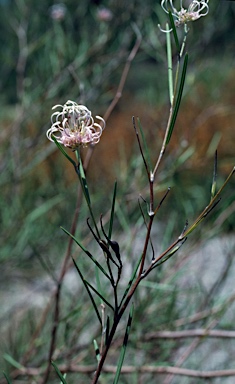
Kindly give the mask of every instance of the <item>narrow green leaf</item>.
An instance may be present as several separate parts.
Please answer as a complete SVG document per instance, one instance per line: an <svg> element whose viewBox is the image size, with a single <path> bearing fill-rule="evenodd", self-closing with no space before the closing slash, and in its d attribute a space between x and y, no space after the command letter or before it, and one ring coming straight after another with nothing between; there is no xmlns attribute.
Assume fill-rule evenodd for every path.
<svg viewBox="0 0 235 384"><path fill-rule="evenodd" d="M93 342L96 356L96 358L98 362L99 363L101 356L100 355L100 351L96 340L94 338Z"/></svg>
<svg viewBox="0 0 235 384"><path fill-rule="evenodd" d="M8 354L6 352L3 356L4 359L14 367L20 370L24 369L24 367L12 357Z"/></svg>
<svg viewBox="0 0 235 384"><path fill-rule="evenodd" d="M122 347L120 354L119 359L117 366L117 370L115 376L113 384L117 384L118 382L125 355L128 342L129 334L130 332L133 315L134 306L132 304L129 315L127 325L125 334Z"/></svg>
<svg viewBox="0 0 235 384"><path fill-rule="evenodd" d="M96 223L92 208L91 203L88 187L88 185L86 179L85 174L82 163L82 160L80 156L80 151L78 150L76 150L76 157L78 162L78 166L75 167L75 170L78 176L80 182L84 197L85 197L86 201L92 220L97 233L98 238L100 237L98 229Z"/></svg>
<svg viewBox="0 0 235 384"><path fill-rule="evenodd" d="M172 15L171 11L169 11L169 15L170 23L173 33L174 38L176 45L176 47L179 54L180 52L180 46L177 33L175 25L173 16Z"/></svg>
<svg viewBox="0 0 235 384"><path fill-rule="evenodd" d="M87 203L91 204L90 196L89 193L88 186L85 174L82 163L81 158L79 162L79 166L80 182L82 183L84 194L85 192L86 196Z"/></svg>
<svg viewBox="0 0 235 384"><path fill-rule="evenodd" d="M220 200L221 199L217 200L219 196L228 183L235 172L235 165L233 168L226 179L223 184L210 202L209 204L198 217L195 221L188 229L184 234L184 237L188 236L198 225L219 202Z"/></svg>
<svg viewBox="0 0 235 384"><path fill-rule="evenodd" d="M3 374L7 382L7 384L12 384L12 383L7 374L3 371Z"/></svg>
<svg viewBox="0 0 235 384"><path fill-rule="evenodd" d="M104 303L106 303L114 312L114 309L112 305L96 290L87 280L84 280L87 285L102 299Z"/></svg>
<svg viewBox="0 0 235 384"><path fill-rule="evenodd" d="M81 279L88 294L95 310L96 314L101 325L102 327L102 320L97 307L93 297L86 283L85 279L84 279L82 274L75 260L73 259L74 264Z"/></svg>
<svg viewBox="0 0 235 384"><path fill-rule="evenodd" d="M157 267L165 262L177 252L181 247L187 239L187 237L185 237L181 243L177 245L163 258L157 263L156 263L152 269L156 268Z"/></svg>
<svg viewBox="0 0 235 384"><path fill-rule="evenodd" d="M115 205L117 189L117 181L115 181L114 188L112 203L110 219L109 228L108 236L110 240L112 236L113 223L114 219Z"/></svg>
<svg viewBox="0 0 235 384"><path fill-rule="evenodd" d="M166 142L166 146L169 142L171 137L175 124L179 109L183 92L186 74L188 61L188 54L186 53L183 66L181 78L180 82L179 89L175 105L171 121L167 138Z"/></svg>
<svg viewBox="0 0 235 384"><path fill-rule="evenodd" d="M68 231L65 228L61 227L60 227L65 233L73 239L76 243L88 256L93 262L102 272L110 281L110 276L108 274L101 265L92 255L87 249L83 247L81 243Z"/></svg>
<svg viewBox="0 0 235 384"><path fill-rule="evenodd" d="M143 143L146 157L147 161L148 168L151 169L152 169L152 165L151 158L149 150L146 139L144 133L144 131L139 118L137 118L138 125L141 135L141 136Z"/></svg>
<svg viewBox="0 0 235 384"><path fill-rule="evenodd" d="M53 361L51 363L55 370L57 374L60 379L62 384L68 384L66 380L65 379L64 374L63 376L59 369Z"/></svg>
<svg viewBox="0 0 235 384"><path fill-rule="evenodd" d="M64 149L62 145L56 140L55 136L52 135L52 139L53 139L58 148L65 157L72 163L75 168L76 168L76 164L74 160L70 157Z"/></svg>

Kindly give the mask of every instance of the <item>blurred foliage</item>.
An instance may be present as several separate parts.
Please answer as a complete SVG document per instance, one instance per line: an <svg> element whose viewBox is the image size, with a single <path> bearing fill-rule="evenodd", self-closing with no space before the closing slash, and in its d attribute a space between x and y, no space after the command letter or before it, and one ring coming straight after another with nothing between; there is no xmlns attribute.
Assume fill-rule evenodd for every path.
<svg viewBox="0 0 235 384"><path fill-rule="evenodd" d="M1 81L0 85L1 95L1 102L6 105L15 103L23 100L30 108L37 101L43 102L47 99L53 99L53 103L68 93L70 98L79 98L89 103L104 102L102 98L109 99L109 94L116 76L114 72L125 57L134 39L133 22L137 25L143 35L142 58L152 58L158 61L165 58L163 48L165 38L164 34L159 34L157 23L165 24L166 16L162 11L158 2L151 0L144 2L136 0L131 2L119 1L92 1L82 0L78 2L73 0L64 1L65 13L61 19L52 19L52 11L53 1L34 2L33 0L6 0L0 2L1 11L0 16L0 49ZM234 49L233 26L235 11L235 6L232 2L220 1L210 1L210 14L203 21L203 18L196 23L190 25L189 44L193 41L193 49L197 55L204 50L211 52L218 52L223 55L223 50L230 52ZM102 21L99 16L99 11L106 7L112 14L111 20Z"/></svg>

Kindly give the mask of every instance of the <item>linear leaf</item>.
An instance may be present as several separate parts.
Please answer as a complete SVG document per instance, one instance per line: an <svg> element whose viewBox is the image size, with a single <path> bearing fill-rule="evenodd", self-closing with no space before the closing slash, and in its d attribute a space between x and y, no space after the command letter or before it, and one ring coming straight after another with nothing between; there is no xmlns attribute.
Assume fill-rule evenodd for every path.
<svg viewBox="0 0 235 384"><path fill-rule="evenodd" d="M172 15L171 11L169 11L169 15L170 23L173 33L174 38L176 45L176 47L179 54L180 52L180 46L177 33L175 25L173 16Z"/></svg>
<svg viewBox="0 0 235 384"><path fill-rule="evenodd" d="M82 185L84 193L85 193L87 202L89 204L91 203L88 187L88 186L85 174L82 163L81 159L79 162L79 169L80 181Z"/></svg>
<svg viewBox="0 0 235 384"><path fill-rule="evenodd" d="M175 106L174 109L171 121L167 138L166 142L166 146L169 142L171 137L175 124L179 109L183 92L186 74L188 61L188 54L186 53L183 66L181 78L179 88Z"/></svg>
<svg viewBox="0 0 235 384"><path fill-rule="evenodd" d="M55 136L52 135L52 139L53 139L58 148L65 157L72 163L75 168L76 168L76 164L74 160L70 157L64 149L62 145L56 140Z"/></svg>
<svg viewBox="0 0 235 384"><path fill-rule="evenodd" d="M129 315L127 325L125 334L122 347L120 354L116 372L113 384L117 384L118 382L125 355L128 342L129 334L130 332L133 315L134 306L132 304Z"/></svg>
<svg viewBox="0 0 235 384"><path fill-rule="evenodd" d="M83 247L81 243L68 231L65 228L61 227L60 227L65 233L73 239L76 243L88 256L94 263L102 272L110 281L110 277L103 267L101 265L92 255L87 249Z"/></svg>
<svg viewBox="0 0 235 384"><path fill-rule="evenodd" d="M144 131L139 118L137 118L138 125L141 135L141 136L143 143L146 156L147 160L148 168L151 169L152 169L152 166L150 154L146 139L144 133Z"/></svg>
<svg viewBox="0 0 235 384"><path fill-rule="evenodd" d="M87 280L84 280L87 285L101 298L104 302L105 303L114 311L114 309L112 305L103 297L104 296L100 294Z"/></svg>
<svg viewBox="0 0 235 384"><path fill-rule="evenodd" d="M157 263L156 263L152 269L156 268L157 267L165 262L177 252L181 247L187 239L187 236L181 243L177 245L163 258Z"/></svg>
<svg viewBox="0 0 235 384"><path fill-rule="evenodd" d="M7 384L12 384L12 383L9 378L7 374L3 371L3 374L7 382Z"/></svg>
<svg viewBox="0 0 235 384"><path fill-rule="evenodd" d="M62 383L63 384L68 384L66 380L65 379L65 378L62 374L59 369L53 361L51 363L55 370Z"/></svg>
<svg viewBox="0 0 235 384"><path fill-rule="evenodd" d="M112 236L113 223L114 219L115 205L117 189L117 181L115 181L114 188L112 203L110 219L109 229L108 236L110 240Z"/></svg>
<svg viewBox="0 0 235 384"><path fill-rule="evenodd" d="M24 367L12 357L8 354L6 352L3 356L6 361L7 361L14 367L21 370L25 368Z"/></svg>
<svg viewBox="0 0 235 384"><path fill-rule="evenodd" d="M97 341L94 339L93 341L96 357L96 358L99 364L99 362L101 357L100 352Z"/></svg>
<svg viewBox="0 0 235 384"><path fill-rule="evenodd" d="M73 259L74 264L81 279L89 296L94 308L97 315L99 321L102 326L102 320L98 310L97 306L91 293L86 283L86 280L84 279L82 274L75 260Z"/></svg>

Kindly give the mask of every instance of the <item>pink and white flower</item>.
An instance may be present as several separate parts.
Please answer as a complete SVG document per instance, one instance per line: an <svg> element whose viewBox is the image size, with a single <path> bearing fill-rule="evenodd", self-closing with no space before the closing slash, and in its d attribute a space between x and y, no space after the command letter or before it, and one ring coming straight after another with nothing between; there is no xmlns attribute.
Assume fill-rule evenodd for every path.
<svg viewBox="0 0 235 384"><path fill-rule="evenodd" d="M105 122L103 118L99 116L96 116L96 119L102 122L102 126L98 123L94 122L91 112L84 106L76 103L70 100L69 100L63 105L55 105L52 109L60 108L62 110L54 112L51 117L52 126L46 133L47 137L50 141L54 141L53 140L52 136L54 136L58 142L69 148L73 149L73 150L81 146L85 147L89 144L96 144L99 142L102 132L105 127Z"/></svg>
<svg viewBox="0 0 235 384"><path fill-rule="evenodd" d="M183 5L183 0L180 0L180 8L178 11L175 7L173 3L173 0L162 0L161 2L161 6L163 10L168 14L170 10L175 20L175 25L178 26L185 24L186 24L190 21L194 21L198 19L203 16L207 15L209 11L209 0L195 0L191 1L188 7L189 8L184 8Z"/></svg>

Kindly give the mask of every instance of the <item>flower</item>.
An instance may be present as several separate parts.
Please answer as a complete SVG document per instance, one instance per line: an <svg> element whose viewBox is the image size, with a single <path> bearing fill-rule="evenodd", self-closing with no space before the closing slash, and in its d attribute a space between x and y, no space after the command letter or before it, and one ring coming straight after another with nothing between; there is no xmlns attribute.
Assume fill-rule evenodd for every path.
<svg viewBox="0 0 235 384"><path fill-rule="evenodd" d="M65 17L66 11L66 7L63 3L59 3L51 6L50 9L49 8L51 18L57 21L60 21L64 19Z"/></svg>
<svg viewBox="0 0 235 384"><path fill-rule="evenodd" d="M113 14L111 10L107 8L103 7L99 8L101 9L98 9L97 13L97 17L99 21L102 21L107 22L112 20L113 16Z"/></svg>
<svg viewBox="0 0 235 384"><path fill-rule="evenodd" d="M47 137L50 141L54 141L52 137L53 135L59 143L74 150L81 146L85 147L89 144L96 144L99 142L102 132L105 127L105 123L104 119L99 116L96 116L96 119L101 121L102 125L95 123L91 113L85 106L78 104L72 101L68 100L64 105L56 105L51 109L62 108L62 111L58 111L53 113L51 117L52 126L46 133Z"/></svg>
<svg viewBox="0 0 235 384"><path fill-rule="evenodd" d="M180 9L179 11L175 8L173 4L173 0L162 0L161 2L161 6L164 11L164 12L169 13L169 9L176 20L174 25L179 26L183 24L187 24L190 21L194 21L198 19L203 16L207 15L209 11L209 5L208 7L209 0L193 0L189 5L188 9L184 8L182 4L184 0L180 0Z"/></svg>

